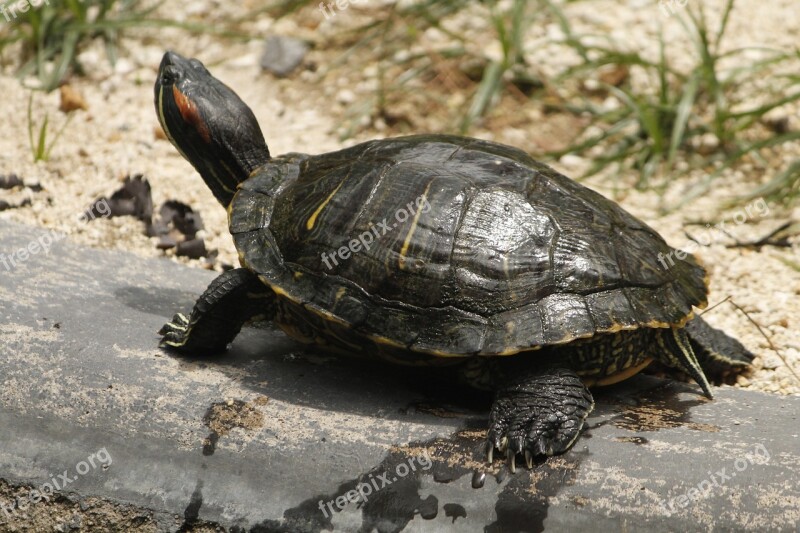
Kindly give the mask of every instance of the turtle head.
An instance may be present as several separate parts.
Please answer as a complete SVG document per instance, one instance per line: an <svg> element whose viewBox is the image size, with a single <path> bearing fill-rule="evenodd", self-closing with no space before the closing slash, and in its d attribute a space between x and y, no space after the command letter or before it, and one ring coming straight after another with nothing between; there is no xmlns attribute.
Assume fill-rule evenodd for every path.
<svg viewBox="0 0 800 533"><path fill-rule="evenodd" d="M227 207L230 203L239 183L247 179L252 171L266 163L270 157L262 132L252 111L233 90L210 74L203 64L196 59L185 58L174 52L168 51L163 56L155 86L155 107L161 125L168 138L183 156L195 167L220 203Z"/></svg>

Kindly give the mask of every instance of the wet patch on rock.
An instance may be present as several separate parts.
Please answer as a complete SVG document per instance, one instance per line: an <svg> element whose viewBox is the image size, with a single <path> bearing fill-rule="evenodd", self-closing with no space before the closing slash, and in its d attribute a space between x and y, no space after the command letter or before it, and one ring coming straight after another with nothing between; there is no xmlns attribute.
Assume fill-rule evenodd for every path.
<svg viewBox="0 0 800 533"><path fill-rule="evenodd" d="M220 438L236 428L252 431L261 428L264 424L264 415L253 406L264 405L268 402L268 398L261 396L251 403L247 403L240 400L230 400L213 404L206 413L203 420L211 432L204 442L203 449L203 455L210 456L216 451L216 446Z"/></svg>
<svg viewBox="0 0 800 533"><path fill-rule="evenodd" d="M184 521L180 528L177 529L178 533L186 533L200 530L202 526L216 526L216 524L204 523L199 519L200 510L203 504L203 493L202 495L203 484L203 480L198 480L189 502L184 512Z"/></svg>
<svg viewBox="0 0 800 533"><path fill-rule="evenodd" d="M295 507L284 511L284 521L269 520L254 527L250 531L289 531L306 532L336 529L333 523L338 512L354 508L360 510L362 521L359 531L376 531L380 533L397 533L405 530L418 514L422 520L433 520L442 512L454 522L459 518L467 518L466 506L450 501L442 505L434 494L422 494L422 480L428 476L438 483L449 483L474 473L491 476L499 483L509 479L496 504L497 520L487 527L486 531L542 531L550 500L565 486L573 484L585 454L570 452L565 456L539 460L533 470L518 467L516 475L508 476L508 466L497 460L490 466L484 459L485 420L471 420L468 428L459 431L450 438L439 438L391 448L385 459L378 465L357 477L343 483L332 493L314 495Z"/></svg>
<svg viewBox="0 0 800 533"><path fill-rule="evenodd" d="M448 503L443 505L443 509L445 513L445 516L452 518L452 523L455 523L458 518L466 518L467 514L466 509L462 505L454 503Z"/></svg>
<svg viewBox="0 0 800 533"><path fill-rule="evenodd" d="M614 439L618 442L622 442L633 443L639 445L648 444L649 440L643 437L617 437Z"/></svg>
<svg viewBox="0 0 800 533"><path fill-rule="evenodd" d="M413 443L400 447L392 447L384 460L379 464L355 478L344 482L332 493L314 495L295 507L285 511L283 522L267 521L252 528L251 531L271 531L315 532L334 529L333 520L336 515L352 506L361 511L362 524L358 531L376 531L380 533L397 533L404 530L418 514L424 521L436 518L440 511L440 503L434 495L421 496L423 476L432 476L436 482L448 483L466 475L479 468L495 475L500 469L499 463L493 468L476 458L477 451L482 448L484 437L483 432L476 429L459 430L452 439L438 438L430 441ZM449 503L445 506L456 516L466 516L466 510L461 514L454 503Z"/></svg>
<svg viewBox="0 0 800 533"><path fill-rule="evenodd" d="M466 411L458 410L444 406L422 401L416 401L411 403L405 408L400 411L403 414L410 414L415 412L428 414L440 418L448 419L449 418L461 418L469 416L471 413Z"/></svg>
<svg viewBox="0 0 800 533"><path fill-rule="evenodd" d="M495 507L497 519L483 530L487 533L529 532L540 532L545 530L544 523L548 515L550 500L558 494L564 486L574 485L578 473L580 464L589 453L572 451L564 455L550 458L531 470L519 469L504 488Z"/></svg>
<svg viewBox="0 0 800 533"><path fill-rule="evenodd" d="M707 403L709 400L703 397L687 400L680 400L674 390L669 390L669 386L651 390L646 397L637 400L638 405L625 405L622 412L610 420L616 427L634 432L651 431L683 427L698 431L717 432L721 429L716 425L692 422L690 414L690 408Z"/></svg>

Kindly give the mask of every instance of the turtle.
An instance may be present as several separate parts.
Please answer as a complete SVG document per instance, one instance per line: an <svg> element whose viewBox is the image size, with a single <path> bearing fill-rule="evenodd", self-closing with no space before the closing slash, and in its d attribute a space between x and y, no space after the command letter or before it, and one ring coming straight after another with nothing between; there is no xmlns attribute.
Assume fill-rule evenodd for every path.
<svg viewBox="0 0 800 533"><path fill-rule="evenodd" d="M232 89L211 74L202 62L168 50L162 58L154 88L155 108L166 137L194 167L228 214L229 227L241 265L220 274L199 298L188 316L180 312L160 330L162 348L205 356L224 352L246 322L270 319L295 340L339 354L418 366L450 366L467 384L494 394L486 437L486 457L491 463L496 451L504 455L512 472L519 458L530 468L534 458L562 453L572 447L595 403L589 388L624 381L655 361L688 374L710 399L713 395L707 375L745 370L754 356L737 340L710 325L694 312L707 306L708 282L706 271L693 255L671 248L657 232L612 201L535 160L523 150L494 142L445 134L423 134L368 141L330 153L271 156L255 114Z"/></svg>

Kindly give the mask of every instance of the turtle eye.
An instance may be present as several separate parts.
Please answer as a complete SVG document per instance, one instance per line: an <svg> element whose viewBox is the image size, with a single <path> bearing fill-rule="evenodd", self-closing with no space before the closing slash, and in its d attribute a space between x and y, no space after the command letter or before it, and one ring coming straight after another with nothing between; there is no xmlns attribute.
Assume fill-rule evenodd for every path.
<svg viewBox="0 0 800 533"><path fill-rule="evenodd" d="M180 73L178 69L171 65L169 65L163 69L161 76L161 84L166 86L175 83L180 77Z"/></svg>

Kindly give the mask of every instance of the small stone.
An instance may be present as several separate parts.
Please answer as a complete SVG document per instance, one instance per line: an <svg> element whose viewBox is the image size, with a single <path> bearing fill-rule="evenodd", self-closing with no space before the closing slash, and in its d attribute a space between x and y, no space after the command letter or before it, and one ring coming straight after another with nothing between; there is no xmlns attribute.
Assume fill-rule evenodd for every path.
<svg viewBox="0 0 800 533"><path fill-rule="evenodd" d="M88 110L88 104L80 93L69 85L63 85L59 88L60 92L60 103L59 110L65 113L69 113L78 110Z"/></svg>
<svg viewBox="0 0 800 533"><path fill-rule="evenodd" d="M207 255L207 251L203 239L199 238L196 238L191 240L178 243L176 249L176 254L179 256L184 256L193 259L198 259Z"/></svg>
<svg viewBox="0 0 800 533"><path fill-rule="evenodd" d="M303 40L291 37L279 36L272 36L267 39L263 53L260 62L262 68L271 72L279 77L284 77L288 75L298 67L302 62L309 49L308 44Z"/></svg>
<svg viewBox="0 0 800 533"><path fill-rule="evenodd" d="M692 145L699 154L704 155L709 155L717 150L720 145L719 139L712 133L706 133L698 137L694 138L692 141Z"/></svg>
<svg viewBox="0 0 800 533"><path fill-rule="evenodd" d="M23 181L14 173L6 175L0 175L0 189L11 189L19 186L20 187L24 185Z"/></svg>
<svg viewBox="0 0 800 533"><path fill-rule="evenodd" d="M157 249L164 250L175 248L178 244L176 239L169 235L161 235L157 244L156 245Z"/></svg>
<svg viewBox="0 0 800 533"><path fill-rule="evenodd" d="M762 118L764 125L774 133L779 135L788 133L791 129L790 118L783 109L773 109Z"/></svg>
<svg viewBox="0 0 800 533"><path fill-rule="evenodd" d="M134 71L136 67L133 62L126 58L122 57L115 61L114 66L114 70L116 74L124 75L129 74Z"/></svg>
<svg viewBox="0 0 800 533"><path fill-rule="evenodd" d="M345 89L340 91L337 95L337 101L342 104L348 105L354 102L356 98L355 94L350 89Z"/></svg>
<svg viewBox="0 0 800 533"><path fill-rule="evenodd" d="M746 377L742 375L738 375L736 379L736 383L742 387L746 387L750 385L750 380Z"/></svg>
<svg viewBox="0 0 800 533"><path fill-rule="evenodd" d="M559 163L565 167L570 168L576 168L581 166L585 164L585 159L579 156L572 154L566 154L559 159Z"/></svg>
<svg viewBox="0 0 800 533"><path fill-rule="evenodd" d="M629 68L624 65L616 65L601 71L599 75L599 81L605 84L617 87L621 86L629 77Z"/></svg>

